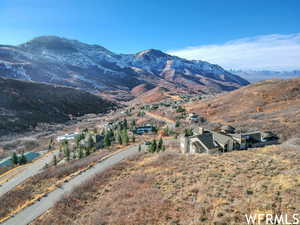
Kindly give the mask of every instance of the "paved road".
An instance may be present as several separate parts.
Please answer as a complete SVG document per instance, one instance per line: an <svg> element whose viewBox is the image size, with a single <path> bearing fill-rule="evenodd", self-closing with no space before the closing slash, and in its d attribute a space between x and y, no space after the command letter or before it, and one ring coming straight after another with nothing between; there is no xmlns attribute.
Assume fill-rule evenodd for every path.
<svg viewBox="0 0 300 225"><path fill-rule="evenodd" d="M49 165L53 159L53 155L56 154L56 155L59 153L58 150L45 156L42 156L43 158L37 160L30 164L26 165L25 164L25 169L21 172L17 174L12 178L8 181L4 183L0 186L0 197L19 184L28 178L35 175L40 172L47 162Z"/></svg>
<svg viewBox="0 0 300 225"><path fill-rule="evenodd" d="M154 119L165 122L169 128L175 128L175 124L176 124L175 122L168 118L162 117L164 116L160 116L147 112L146 111L146 115Z"/></svg>
<svg viewBox="0 0 300 225"><path fill-rule="evenodd" d="M138 146L133 146L114 155L91 168L79 175L70 180L68 183L64 183L61 188L59 188L50 193L45 197L25 209L17 214L13 217L6 221L0 224L7 225L26 225L32 222L36 218L43 214L47 210L54 206L55 203L61 199L63 195L71 191L75 187L83 183L92 177L96 174L105 170L111 166L130 156L135 155L138 151Z"/></svg>

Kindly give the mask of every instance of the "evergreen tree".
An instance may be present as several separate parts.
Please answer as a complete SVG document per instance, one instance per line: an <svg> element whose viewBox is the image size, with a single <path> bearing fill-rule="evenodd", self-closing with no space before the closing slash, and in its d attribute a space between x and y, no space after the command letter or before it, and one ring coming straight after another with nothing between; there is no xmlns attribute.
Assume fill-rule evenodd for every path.
<svg viewBox="0 0 300 225"><path fill-rule="evenodd" d="M95 144L93 139L91 135L89 135L87 141L87 147L88 149L92 149L93 148Z"/></svg>
<svg viewBox="0 0 300 225"><path fill-rule="evenodd" d="M135 140L135 135L133 133L132 137L132 141L134 144Z"/></svg>
<svg viewBox="0 0 300 225"><path fill-rule="evenodd" d="M119 138L120 134L119 130L115 130L114 133L114 141L118 143L119 143Z"/></svg>
<svg viewBox="0 0 300 225"><path fill-rule="evenodd" d="M113 139L114 138L114 134L112 130L110 128L107 132L107 133L109 137L109 138Z"/></svg>
<svg viewBox="0 0 300 225"><path fill-rule="evenodd" d="M89 156L90 154L90 149L87 148L85 151L85 156Z"/></svg>
<svg viewBox="0 0 300 225"><path fill-rule="evenodd" d="M129 141L129 138L127 129L124 129L122 133L123 133L122 137L123 135L123 140L122 141L124 145L128 145Z"/></svg>
<svg viewBox="0 0 300 225"><path fill-rule="evenodd" d="M185 112L185 110L182 106L178 106L176 112L179 113Z"/></svg>
<svg viewBox="0 0 300 225"><path fill-rule="evenodd" d="M73 150L72 155L72 159L75 160L76 158L76 154Z"/></svg>
<svg viewBox="0 0 300 225"><path fill-rule="evenodd" d="M70 156L71 156L69 148L66 150L66 157L67 161L70 161Z"/></svg>
<svg viewBox="0 0 300 225"><path fill-rule="evenodd" d="M126 117L123 121L123 123L124 129L128 129L128 123Z"/></svg>
<svg viewBox="0 0 300 225"><path fill-rule="evenodd" d="M180 127L180 121L178 119L175 124L176 129L177 128Z"/></svg>
<svg viewBox="0 0 300 225"><path fill-rule="evenodd" d="M96 127L93 129L93 133L96 134L97 134L98 131Z"/></svg>
<svg viewBox="0 0 300 225"><path fill-rule="evenodd" d="M123 144L122 140L122 136L120 132L118 132L118 142L121 146Z"/></svg>
<svg viewBox="0 0 300 225"><path fill-rule="evenodd" d="M66 161L70 161L70 150L68 144L66 144L65 146L64 153L64 157L68 160Z"/></svg>
<svg viewBox="0 0 300 225"><path fill-rule="evenodd" d="M138 151L141 152L141 145L138 146Z"/></svg>
<svg viewBox="0 0 300 225"><path fill-rule="evenodd" d="M147 148L148 152L152 152L152 143L150 145L149 144Z"/></svg>
<svg viewBox="0 0 300 225"><path fill-rule="evenodd" d="M131 129L134 130L136 126L136 121L134 120L132 120L131 125Z"/></svg>
<svg viewBox="0 0 300 225"><path fill-rule="evenodd" d="M163 144L163 140L164 139L160 138L157 146L157 151L158 151L162 150Z"/></svg>
<svg viewBox="0 0 300 225"><path fill-rule="evenodd" d="M155 139L154 139L151 145L151 152L153 153L157 151L157 143Z"/></svg>
<svg viewBox="0 0 300 225"><path fill-rule="evenodd" d="M157 143L156 139L154 139L153 144L153 151L156 152L157 150Z"/></svg>
<svg viewBox="0 0 300 225"><path fill-rule="evenodd" d="M19 162L19 164L26 164L27 162L27 160L24 154L24 152L22 152Z"/></svg>
<svg viewBox="0 0 300 225"><path fill-rule="evenodd" d="M107 147L111 146L111 142L108 134L106 134L104 138L104 146Z"/></svg>
<svg viewBox="0 0 300 225"><path fill-rule="evenodd" d="M185 129L185 135L186 137L194 135L193 134L193 133L192 129Z"/></svg>
<svg viewBox="0 0 300 225"><path fill-rule="evenodd" d="M17 152L14 152L11 158L11 159L13 163L13 164L17 165L19 163L19 159L16 153Z"/></svg>
<svg viewBox="0 0 300 225"><path fill-rule="evenodd" d="M170 135L169 127L166 127L164 130L165 135L168 136Z"/></svg>
<svg viewBox="0 0 300 225"><path fill-rule="evenodd" d="M128 145L129 143L129 137L126 129L125 136L125 145Z"/></svg>
<svg viewBox="0 0 300 225"><path fill-rule="evenodd" d="M53 142L53 138L51 138L48 145L48 150L49 152L52 148Z"/></svg>
<svg viewBox="0 0 300 225"><path fill-rule="evenodd" d="M80 146L78 153L78 157L79 159L83 158L83 152L81 147Z"/></svg>
<svg viewBox="0 0 300 225"><path fill-rule="evenodd" d="M85 138L85 135L82 133L79 134L79 135L75 137L75 142L77 147L78 146L81 140Z"/></svg>
<svg viewBox="0 0 300 225"><path fill-rule="evenodd" d="M57 164L57 158L55 154L53 157L53 165L56 166Z"/></svg>
<svg viewBox="0 0 300 225"><path fill-rule="evenodd" d="M88 131L88 128L85 128L83 131L83 133L88 133L89 129Z"/></svg>

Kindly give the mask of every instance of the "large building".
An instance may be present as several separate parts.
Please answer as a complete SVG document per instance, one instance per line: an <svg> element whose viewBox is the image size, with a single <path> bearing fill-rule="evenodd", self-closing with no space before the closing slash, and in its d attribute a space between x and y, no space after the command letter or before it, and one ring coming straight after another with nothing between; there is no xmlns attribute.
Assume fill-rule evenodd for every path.
<svg viewBox="0 0 300 225"><path fill-rule="evenodd" d="M223 126L220 132L212 131L201 128L197 131L195 131L193 136L186 136L182 135L180 138L180 145L182 153L205 153L212 154L217 153L228 152L236 150L242 150L250 148L258 147L262 147L267 145L278 144L278 137L271 132L261 132L259 131L243 133L235 133L235 129L230 126Z"/></svg>

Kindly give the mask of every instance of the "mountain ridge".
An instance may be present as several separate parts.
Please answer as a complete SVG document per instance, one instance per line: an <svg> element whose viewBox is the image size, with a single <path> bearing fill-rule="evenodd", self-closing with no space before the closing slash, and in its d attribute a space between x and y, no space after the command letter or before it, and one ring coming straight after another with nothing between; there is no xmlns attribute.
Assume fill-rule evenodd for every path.
<svg viewBox="0 0 300 225"><path fill-rule="evenodd" d="M135 54L116 54L99 45L90 45L76 40L72 40L55 36L41 36L18 46L0 45L0 76L11 78L64 85L82 89L91 92L107 92L120 90L128 93L128 99L135 97L129 93L133 88L142 84L149 86L166 86L172 89L178 88L198 93L207 93L233 90L250 83L246 80L225 70L220 66L203 61L197 60L190 61L185 59L170 55L156 49L149 49L141 51Z"/></svg>

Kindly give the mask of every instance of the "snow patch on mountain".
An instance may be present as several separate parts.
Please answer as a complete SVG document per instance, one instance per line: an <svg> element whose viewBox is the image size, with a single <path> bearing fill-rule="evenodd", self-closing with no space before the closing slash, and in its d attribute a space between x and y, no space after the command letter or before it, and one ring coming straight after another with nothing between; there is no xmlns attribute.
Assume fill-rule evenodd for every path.
<svg viewBox="0 0 300 225"><path fill-rule="evenodd" d="M52 36L43 36L18 46L0 46L0 76L6 76L20 79L54 83L74 86L88 90L94 91L96 89L121 89L127 91L137 85L150 82L153 85L158 85L158 76L169 84L171 80L172 85L188 88L199 89L203 88L203 83L212 84L215 91L230 90L248 84L248 82L223 69L222 67L204 61L196 60L188 60L167 54L161 51L153 49L144 50L136 54L116 54L98 45L91 45L68 39Z"/></svg>

